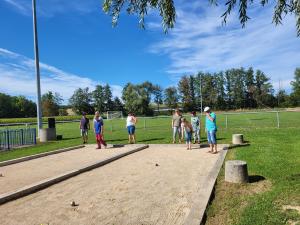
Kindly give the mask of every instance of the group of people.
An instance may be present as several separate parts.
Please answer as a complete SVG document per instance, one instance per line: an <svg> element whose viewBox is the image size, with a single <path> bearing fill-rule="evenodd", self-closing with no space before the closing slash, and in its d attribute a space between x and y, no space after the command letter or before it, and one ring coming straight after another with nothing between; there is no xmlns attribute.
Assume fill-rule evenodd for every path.
<svg viewBox="0 0 300 225"><path fill-rule="evenodd" d="M200 144L200 137L201 121L194 110L191 114L191 120L190 122L182 116L181 112L177 108L173 115L172 119L173 139L173 143L176 143L176 137L178 134L178 142L181 143L184 137L187 145L187 149L191 151L192 138L193 136L193 144L197 143ZM211 149L207 152L215 154L218 152L217 150L216 131L217 133L216 119L216 115L209 107L205 107L204 112L206 116L205 121L205 128L207 135L207 139Z"/></svg>
<svg viewBox="0 0 300 225"><path fill-rule="evenodd" d="M194 144L196 143L200 144L200 139L201 119L197 115L194 110L191 114L191 118L190 122L184 117L182 115L179 109L176 109L172 117L173 143L176 143L176 138L178 135L178 142L182 143L184 136L187 145L187 149L191 151L192 138ZM215 154L218 152L217 150L216 131L217 133L216 119L216 115L209 107L205 107L204 112L206 117L205 120L205 128L207 135L207 139L211 149L207 152ZM97 149L101 149L101 144L106 148L107 144L104 140L104 123L103 119L98 111L95 114L93 122L95 135L97 144ZM137 118L133 113L129 113L126 122L126 126L128 133L128 143L133 145L136 141L135 132L135 127L137 122ZM83 139L83 144L87 143L88 139L88 130L90 130L90 126L89 119L86 117L86 113L83 113L83 116L80 122L81 135Z"/></svg>

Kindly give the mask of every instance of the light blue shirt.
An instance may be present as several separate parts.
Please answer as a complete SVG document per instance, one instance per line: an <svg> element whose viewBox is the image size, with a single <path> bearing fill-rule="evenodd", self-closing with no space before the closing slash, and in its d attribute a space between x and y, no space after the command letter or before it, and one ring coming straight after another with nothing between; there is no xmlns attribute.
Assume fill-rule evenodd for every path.
<svg viewBox="0 0 300 225"><path fill-rule="evenodd" d="M216 121L216 114L212 112L210 113L210 117L211 117L215 120L211 121L207 116L206 119L206 129L207 131L211 131L215 130L215 131L217 130Z"/></svg>

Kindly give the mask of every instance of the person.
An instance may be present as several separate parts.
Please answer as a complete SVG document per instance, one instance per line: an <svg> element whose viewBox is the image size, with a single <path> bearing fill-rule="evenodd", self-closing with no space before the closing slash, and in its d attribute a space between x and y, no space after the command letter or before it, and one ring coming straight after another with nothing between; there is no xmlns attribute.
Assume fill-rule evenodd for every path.
<svg viewBox="0 0 300 225"><path fill-rule="evenodd" d="M179 109L176 109L173 115L172 120L173 137L173 144L176 143L176 137L178 132L179 142L180 144L181 142L182 137L181 130L181 121L182 117L180 113Z"/></svg>
<svg viewBox="0 0 300 225"><path fill-rule="evenodd" d="M216 134L217 130L216 121L216 114L213 112L210 111L212 110L208 107L206 107L205 106L204 111L206 115L206 129L208 142L210 146L210 150L207 152L215 154L218 152L217 149L217 145Z"/></svg>
<svg viewBox="0 0 300 225"><path fill-rule="evenodd" d="M129 137L128 135L128 143L130 144L134 144L136 141L135 130L135 126L137 122L137 119L134 114L130 112L129 114L128 112L128 116L126 120L126 125Z"/></svg>
<svg viewBox="0 0 300 225"><path fill-rule="evenodd" d="M82 118L81 118L79 127L81 132L80 131L83 140L83 144L86 144L88 141L88 130L90 129L90 125L89 120L86 116L86 114L84 111L82 114Z"/></svg>
<svg viewBox="0 0 300 225"><path fill-rule="evenodd" d="M191 118L191 122L194 134L193 132L194 145L196 142L196 140L199 145L200 143L200 134L201 122L198 116L197 116L195 111L194 111L190 114L192 114Z"/></svg>
<svg viewBox="0 0 300 225"><path fill-rule="evenodd" d="M97 147L96 149L101 149L101 143L106 149L107 145L106 142L104 140L104 124L103 120L98 111L95 112L94 123L94 132L96 137Z"/></svg>
<svg viewBox="0 0 300 225"><path fill-rule="evenodd" d="M181 118L181 134L184 134L187 146L187 150L191 150L192 135L193 129L191 123L187 122L189 121L184 118Z"/></svg>

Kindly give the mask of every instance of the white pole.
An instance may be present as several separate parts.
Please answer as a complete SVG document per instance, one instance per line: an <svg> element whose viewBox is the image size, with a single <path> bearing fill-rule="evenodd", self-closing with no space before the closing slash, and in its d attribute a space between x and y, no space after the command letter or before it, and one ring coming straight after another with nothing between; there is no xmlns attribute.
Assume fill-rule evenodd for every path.
<svg viewBox="0 0 300 225"><path fill-rule="evenodd" d="M280 128L279 114L278 110L276 113L277 115L277 127Z"/></svg>
<svg viewBox="0 0 300 225"><path fill-rule="evenodd" d="M200 105L201 109L200 107L201 111L201 119L202 117L202 113L203 109L202 102L202 74L200 74L199 78L200 76L200 103L201 107Z"/></svg>
<svg viewBox="0 0 300 225"><path fill-rule="evenodd" d="M34 46L35 60L36 78L37 97L37 115L38 133L38 137L39 135L39 130L43 128L42 119L41 100L41 95L40 78L39 59L38 39L37 27L36 8L36 0L32 0L33 18L33 24Z"/></svg>

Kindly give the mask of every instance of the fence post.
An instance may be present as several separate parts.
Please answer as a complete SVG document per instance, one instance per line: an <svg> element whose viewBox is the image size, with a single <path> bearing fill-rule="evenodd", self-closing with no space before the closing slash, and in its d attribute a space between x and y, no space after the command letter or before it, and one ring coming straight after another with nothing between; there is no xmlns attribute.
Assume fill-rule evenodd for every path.
<svg viewBox="0 0 300 225"><path fill-rule="evenodd" d="M228 115L226 113L225 117L226 129L228 128Z"/></svg>
<svg viewBox="0 0 300 225"><path fill-rule="evenodd" d="M21 145L24 145L24 131L25 130L21 129Z"/></svg>
<svg viewBox="0 0 300 225"><path fill-rule="evenodd" d="M276 114L277 118L277 128L280 128L280 123L279 116L279 112L277 110Z"/></svg>
<svg viewBox="0 0 300 225"><path fill-rule="evenodd" d="M33 132L34 140L34 144L36 144L36 128L33 128Z"/></svg>
<svg viewBox="0 0 300 225"><path fill-rule="evenodd" d="M9 134L9 130L6 130L7 146L7 149L10 149L10 141Z"/></svg>

